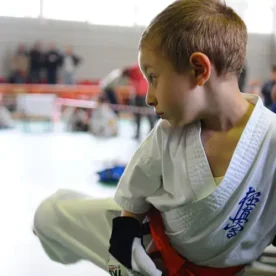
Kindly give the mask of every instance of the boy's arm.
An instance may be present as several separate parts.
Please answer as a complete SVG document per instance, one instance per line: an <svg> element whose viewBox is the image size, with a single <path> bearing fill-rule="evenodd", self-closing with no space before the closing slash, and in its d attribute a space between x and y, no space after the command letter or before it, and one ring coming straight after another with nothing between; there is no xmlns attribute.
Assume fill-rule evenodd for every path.
<svg viewBox="0 0 276 276"><path fill-rule="evenodd" d="M123 210L121 214L122 217L129 217L134 218L140 222L141 224L145 218L147 214L148 213L140 214L136 214Z"/></svg>
<svg viewBox="0 0 276 276"><path fill-rule="evenodd" d="M163 132L161 120L141 145L136 152L127 166L121 178L116 191L114 199L123 210L135 214L146 214L151 208L151 198L162 187L162 183L161 179L162 175L162 166L161 159L162 161Z"/></svg>
<svg viewBox="0 0 276 276"><path fill-rule="evenodd" d="M157 268L155 263L147 253L142 242L142 236L143 236L141 223L147 214L139 214L139 215L126 211L122 211L121 216L113 219L112 234L111 233L109 253L122 264L127 268L131 270L139 273L139 275L150 276L162 276L162 271Z"/></svg>
<svg viewBox="0 0 276 276"><path fill-rule="evenodd" d="M161 152L160 148L162 143L159 124L150 134L138 149L125 171L118 186L115 196L115 200L123 209L121 216L113 219L112 232L109 251L116 259L126 267L132 270L139 272L143 275L148 276L160 276L162 273L158 270L153 262L146 252L142 243L142 222L151 208L152 207L148 199L158 191L162 185L161 180Z"/></svg>

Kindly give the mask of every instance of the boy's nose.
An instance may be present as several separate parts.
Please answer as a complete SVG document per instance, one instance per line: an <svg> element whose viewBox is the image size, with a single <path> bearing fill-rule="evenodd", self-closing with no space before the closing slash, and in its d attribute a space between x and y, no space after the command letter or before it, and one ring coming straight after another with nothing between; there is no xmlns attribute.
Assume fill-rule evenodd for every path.
<svg viewBox="0 0 276 276"><path fill-rule="evenodd" d="M155 97L148 94L146 98L146 101L147 105L154 107L157 105L157 99Z"/></svg>

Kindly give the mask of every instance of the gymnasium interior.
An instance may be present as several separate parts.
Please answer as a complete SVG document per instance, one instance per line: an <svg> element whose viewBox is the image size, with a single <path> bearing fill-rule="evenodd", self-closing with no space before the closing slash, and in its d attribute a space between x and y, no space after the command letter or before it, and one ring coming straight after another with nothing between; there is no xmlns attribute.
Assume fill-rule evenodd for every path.
<svg viewBox="0 0 276 276"><path fill-rule="evenodd" d="M33 231L34 212L43 199L58 190L63 189L77 190L96 198L113 197L118 179L110 180L105 170L116 167L125 167L136 150L158 119L151 108L144 105L135 106L136 89L128 82L118 85L102 99L109 112L96 113L97 109L102 106L98 101L105 88L103 84L117 70L123 70L137 66L138 44L141 34L152 18L174 1L170 0L147 1L143 0L1 0L0 18L0 181L3 191L0 203L2 221L1 234L1 244L2 260L0 264L0 276L76 276L85 275L105 276L109 274L89 262L84 261L71 265L63 265L52 261L47 257ZM248 40L243 92L256 94L262 97L263 88L270 79L276 63L276 0L225 0L244 20L248 29ZM247 267L245 275L276 275L276 249L270 246L258 260ZM30 52L49 57L49 64L34 66L37 57ZM55 67L51 67L52 57L63 60ZM67 62L67 56L73 57Z"/></svg>

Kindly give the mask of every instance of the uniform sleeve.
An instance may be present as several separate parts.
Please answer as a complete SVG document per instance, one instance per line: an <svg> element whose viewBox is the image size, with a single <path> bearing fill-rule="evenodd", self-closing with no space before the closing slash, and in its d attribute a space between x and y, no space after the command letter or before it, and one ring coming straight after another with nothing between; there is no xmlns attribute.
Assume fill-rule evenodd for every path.
<svg viewBox="0 0 276 276"><path fill-rule="evenodd" d="M120 205L123 210L138 214L146 213L151 207L147 200L147 198L153 195L161 186L161 158L162 138L162 133L161 124L159 121L157 125L152 131L138 149L132 158L120 180L115 196L115 201Z"/></svg>

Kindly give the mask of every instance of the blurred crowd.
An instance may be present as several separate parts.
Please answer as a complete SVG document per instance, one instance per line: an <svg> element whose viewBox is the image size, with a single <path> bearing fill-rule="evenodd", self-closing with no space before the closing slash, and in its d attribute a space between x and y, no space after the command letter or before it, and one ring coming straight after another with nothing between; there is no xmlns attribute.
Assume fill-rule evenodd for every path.
<svg viewBox="0 0 276 276"><path fill-rule="evenodd" d="M142 109L146 106L146 97L148 86L147 82L141 72L138 64L126 67L114 69L99 81L100 90L101 92L97 98L98 106L92 110L81 108L68 108L65 113L64 117L66 122L67 130L74 131L88 131L97 136L102 136L109 137L118 135L118 123L120 116L119 110L113 107L119 104L117 92L118 87L127 85L133 87L133 96L128 104ZM75 70L82 60L73 51L71 46L66 47L63 53L58 49L54 43L50 44L47 51L42 51L42 46L40 42L36 42L32 48L28 51L24 44L19 46L13 58L13 67L10 76L10 82L19 84L24 83L32 83L37 84L42 83L55 84L57 83L70 84L75 84ZM239 85L240 91L251 94L255 94L262 98L266 107L276 113L276 65L272 65L269 77L264 83L258 80L248 80L248 69L246 66L239 77ZM135 126L135 135L132 137L139 140L141 136L141 119L144 115L149 124L149 131L153 128L156 121L158 119L156 115L147 113L133 111L133 115ZM7 110L2 106L0 112L0 128L11 125Z"/></svg>
<svg viewBox="0 0 276 276"><path fill-rule="evenodd" d="M258 80L251 80L246 87L242 91L247 92L245 93L255 94L262 98L263 101L265 106L269 109L275 113L276 113L276 65L272 65L269 76L265 82L261 82Z"/></svg>
<svg viewBox="0 0 276 276"><path fill-rule="evenodd" d="M115 69L105 76L99 83L101 89L101 93L98 98L98 107L91 111L82 108L68 109L66 116L67 129L71 131L89 131L97 136L114 136L118 134L118 125L119 111L109 106L108 104L117 105L118 101L116 91L119 86L130 85L134 88L134 96L130 105L142 108L146 106L146 96L148 85L140 70L139 66L137 64L129 67ZM248 81L248 70L246 66L239 77L239 85L240 91L251 94L255 94L262 98L266 107L276 113L276 65L271 68L270 76L264 83L257 80ZM139 140L141 136L141 117L146 117L149 123L149 131L153 128L156 121L158 119L156 115L152 114L152 115L134 112L133 114L135 126L135 135L132 137Z"/></svg>
<svg viewBox="0 0 276 276"><path fill-rule="evenodd" d="M141 120L145 116L149 124L149 131L153 128L158 116L154 114L144 113L143 111L146 106L146 96L148 88L147 81L142 74L138 64L122 68L115 69L101 79L99 83L101 90L101 92L98 98L98 107L91 111L80 108L75 109L74 112L69 108L66 112L67 129L74 131L89 131L98 136L113 136L118 134L118 119L120 115L119 110L111 109L119 103L116 91L119 86L130 85L133 89L133 98L130 99L129 105L134 106L139 109L140 107L140 112L133 112L135 127L135 133L132 138L139 140L141 137ZM112 103L112 107L108 106Z"/></svg>
<svg viewBox="0 0 276 276"><path fill-rule="evenodd" d="M27 83L39 84L40 83L55 84L59 83L68 84L75 84L75 74L77 66L80 64L81 60L73 51L73 47L68 46L62 51L59 50L53 42L49 44L46 51L43 51L41 42L36 42L30 50L23 44L19 45L12 59L11 71L9 75L9 82L18 84Z"/></svg>

